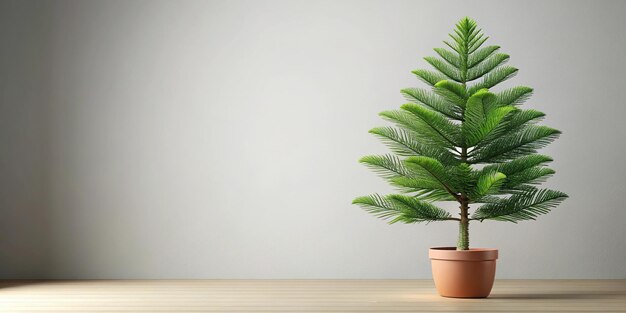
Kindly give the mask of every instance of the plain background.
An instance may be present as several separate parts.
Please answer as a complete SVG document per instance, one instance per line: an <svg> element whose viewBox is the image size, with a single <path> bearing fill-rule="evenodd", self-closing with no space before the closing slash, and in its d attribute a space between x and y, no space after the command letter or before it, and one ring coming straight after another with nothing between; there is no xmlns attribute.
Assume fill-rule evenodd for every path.
<svg viewBox="0 0 626 313"><path fill-rule="evenodd" d="M491 38L488 43L500 45L520 72L509 84L531 85L536 91L528 106L548 113L544 124L563 130L563 137L542 152L554 156L557 174L546 185L571 195L564 204L536 221L516 224L493 222L471 224L471 245L500 248L497 278L626 278L626 210L624 206L625 146L626 1L1 1L0 6L0 146L0 275L4 278L430 278L427 247L455 245L457 224L388 225L350 204L353 197L392 189L357 161L360 156L388 151L366 131L385 124L376 114L403 104L399 89L422 85L409 71L427 66L421 58L432 54L462 16L472 16Z"/></svg>

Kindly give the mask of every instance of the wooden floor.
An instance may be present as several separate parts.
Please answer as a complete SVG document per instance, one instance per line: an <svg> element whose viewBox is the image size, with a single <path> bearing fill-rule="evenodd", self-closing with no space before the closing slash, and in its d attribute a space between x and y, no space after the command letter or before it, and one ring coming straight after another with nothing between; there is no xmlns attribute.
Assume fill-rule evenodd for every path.
<svg viewBox="0 0 626 313"><path fill-rule="evenodd" d="M626 312L626 280L500 280L496 282L491 296L486 299L459 299L443 298L436 295L433 283L428 280L147 280L133 281L106 280L98 281L0 281L0 312Z"/></svg>

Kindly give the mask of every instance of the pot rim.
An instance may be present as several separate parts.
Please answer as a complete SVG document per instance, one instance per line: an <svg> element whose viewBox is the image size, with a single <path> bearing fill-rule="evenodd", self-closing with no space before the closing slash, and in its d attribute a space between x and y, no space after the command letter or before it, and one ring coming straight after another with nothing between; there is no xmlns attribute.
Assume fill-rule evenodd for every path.
<svg viewBox="0 0 626 313"><path fill-rule="evenodd" d="M429 255L430 259L435 260L465 261L485 261L496 260L498 257L498 250L494 248L472 248L469 250L461 250L457 251L455 247L433 247L429 249Z"/></svg>

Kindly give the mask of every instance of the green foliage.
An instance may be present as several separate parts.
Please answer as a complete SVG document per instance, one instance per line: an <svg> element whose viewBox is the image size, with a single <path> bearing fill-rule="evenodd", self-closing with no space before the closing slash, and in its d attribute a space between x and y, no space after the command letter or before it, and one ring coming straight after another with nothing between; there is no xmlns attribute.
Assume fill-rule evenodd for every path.
<svg viewBox="0 0 626 313"><path fill-rule="evenodd" d="M501 66L503 67L498 67L493 70L482 76L482 80L468 89L469 94L473 94L477 91L483 89L487 89L491 88L512 77L517 73L518 69L510 66Z"/></svg>
<svg viewBox="0 0 626 313"><path fill-rule="evenodd" d="M512 106L501 106L496 102L497 98L494 94L488 92L486 88L473 94L467 101L465 112L465 119L462 125L462 132L465 139L465 146L469 147L473 147L482 141L495 130L498 126L502 124L503 119L510 113L516 109Z"/></svg>
<svg viewBox="0 0 626 313"><path fill-rule="evenodd" d="M441 114L421 106L410 103L401 106L401 109L411 113L413 115L424 125L428 127L428 132L439 137L447 142L446 146L450 146L453 147L459 145L460 135L460 130L459 126L451 121Z"/></svg>
<svg viewBox="0 0 626 313"><path fill-rule="evenodd" d="M441 80L434 85L434 92L440 96L443 100L448 102L462 109L464 108L467 96L467 91L464 85L446 80Z"/></svg>
<svg viewBox="0 0 626 313"><path fill-rule="evenodd" d="M397 222L412 223L427 222L450 219L451 215L446 211L433 205L427 201L419 200L413 197L395 194L384 196L374 195L359 197L353 200L353 204L357 204L361 206L370 213L382 219L389 220L390 225Z"/></svg>
<svg viewBox="0 0 626 313"><path fill-rule="evenodd" d="M481 77L495 69L498 66L502 64L508 60L509 56L505 54L496 54L481 62L474 67L470 67L467 74L467 81L471 81Z"/></svg>
<svg viewBox="0 0 626 313"><path fill-rule="evenodd" d="M521 193L515 194L508 198L502 199L493 203L489 203L482 206L477 209L472 216L472 219L482 220L487 219L515 222L523 220L533 220L539 215L548 213L550 209L556 206L568 196L562 192L546 189L541 190L535 189L530 189Z"/></svg>
<svg viewBox="0 0 626 313"><path fill-rule="evenodd" d="M423 105L452 119L458 121L462 120L462 110L457 106L452 104L437 96L434 92L427 90L419 88L405 88L401 92L407 100L417 104Z"/></svg>
<svg viewBox="0 0 626 313"><path fill-rule="evenodd" d="M560 131L544 126L528 125L516 131L504 135L483 146L472 151L468 162L473 164L482 163L491 163L506 162L525 155L536 153L538 149L542 148L550 143L559 136Z"/></svg>
<svg viewBox="0 0 626 313"><path fill-rule="evenodd" d="M500 172L495 171L491 171L483 174L479 176L476 185L476 189L468 195L473 199L479 199L487 195L492 194L498 191L500 187L504 182L507 177L506 175Z"/></svg>
<svg viewBox="0 0 626 313"><path fill-rule="evenodd" d="M474 53L470 55L469 54L468 60L468 64L467 64L470 69L474 67L498 50L501 48L498 46L487 46L478 50Z"/></svg>
<svg viewBox="0 0 626 313"><path fill-rule="evenodd" d="M446 169L442 163L435 159L423 156L411 156L413 157L408 157L405 161L406 166L418 175L425 178L432 180L434 182L438 183L441 188L445 190L449 189L447 182L449 181L448 176Z"/></svg>
<svg viewBox="0 0 626 313"><path fill-rule="evenodd" d="M458 160L453 153L445 148L435 145L429 145L422 143L412 131L400 128L386 127L378 127L370 130L371 133L377 136L395 153L400 156L412 156L421 155L435 158L448 165L458 164Z"/></svg>
<svg viewBox="0 0 626 313"><path fill-rule="evenodd" d="M536 187L555 173L545 165L553 159L536 152L558 138L560 131L546 126L537 125L545 116L541 111L520 108L532 96L533 88L521 86L498 90L498 85L514 76L518 70L506 64L511 57L500 51L500 45L484 45L487 38L472 19L464 18L459 21L444 48L434 48L436 55L423 58L434 69L430 70L417 69L412 72L429 88L404 88L401 92L410 103L403 104L400 109L382 112L381 116L397 126L378 127L369 131L388 145L394 154L364 157L360 160L403 193L385 196L373 195L358 198L353 201L369 212L392 223L399 222L410 223L449 220L460 221L464 230L470 220L493 220L514 222L531 219L548 212L567 197L564 193L547 189L541 190ZM432 204L440 201L454 201L460 204L460 218ZM458 249L468 249L465 236Z"/></svg>
<svg viewBox="0 0 626 313"><path fill-rule="evenodd" d="M486 166L480 171L484 173L494 171L500 172L508 176L501 188L500 193L513 193L516 191L524 190L528 189L529 185L534 185L542 182L554 173L554 170L545 167L545 163L551 162L553 160L549 157L544 155L533 154L518 158L512 161L504 163L500 163Z"/></svg>
<svg viewBox="0 0 626 313"><path fill-rule="evenodd" d="M433 86L438 82L446 79L446 76L440 73L426 70L422 70L420 69L418 70L414 70L413 73L420 79L424 82L431 86Z"/></svg>
<svg viewBox="0 0 626 313"><path fill-rule="evenodd" d="M411 175L408 169L406 169L402 160L398 157L394 155L386 154L388 155L373 155L362 157L359 161L367 166L384 178L390 179L399 176L409 176Z"/></svg>
<svg viewBox="0 0 626 313"><path fill-rule="evenodd" d="M497 94L498 99L497 102L506 105L520 105L527 99L532 95L533 89L528 87L521 86L518 86L502 91Z"/></svg>

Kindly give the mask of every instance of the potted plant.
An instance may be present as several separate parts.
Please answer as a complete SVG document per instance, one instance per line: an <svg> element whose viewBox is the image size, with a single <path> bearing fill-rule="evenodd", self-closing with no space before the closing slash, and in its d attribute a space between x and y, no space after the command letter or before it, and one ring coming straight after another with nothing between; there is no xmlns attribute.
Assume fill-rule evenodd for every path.
<svg viewBox="0 0 626 313"><path fill-rule="evenodd" d="M388 220L390 224L398 222L413 223L440 221L453 221L459 224L458 241L456 247L431 248L429 252L435 284L440 295L448 297L487 297L491 290L495 275L495 264L498 254L497 249L469 248L469 222L489 220L515 222L534 219L539 215L547 213L567 197L565 193L536 186L555 173L545 165L553 159L536 152L560 136L560 131L546 126L536 125L545 115L537 110L521 108L522 103L529 98L533 89L521 86L496 91L495 86L517 74L517 68L505 65L509 58L507 54L499 53L499 46L484 45L488 37L484 36L474 20L466 17L457 23L450 41L444 41L447 48L434 48L438 56L424 58L435 70L414 70L414 74L432 89L408 88L400 91L410 103L402 105L401 109L379 113L383 118L394 123L398 127L379 127L369 130L391 148L393 154L365 156L359 160L399 189L399 194L381 195L375 194L356 198L353 202L378 217ZM434 204L442 201L452 201L459 203L459 214L454 215Z"/></svg>

